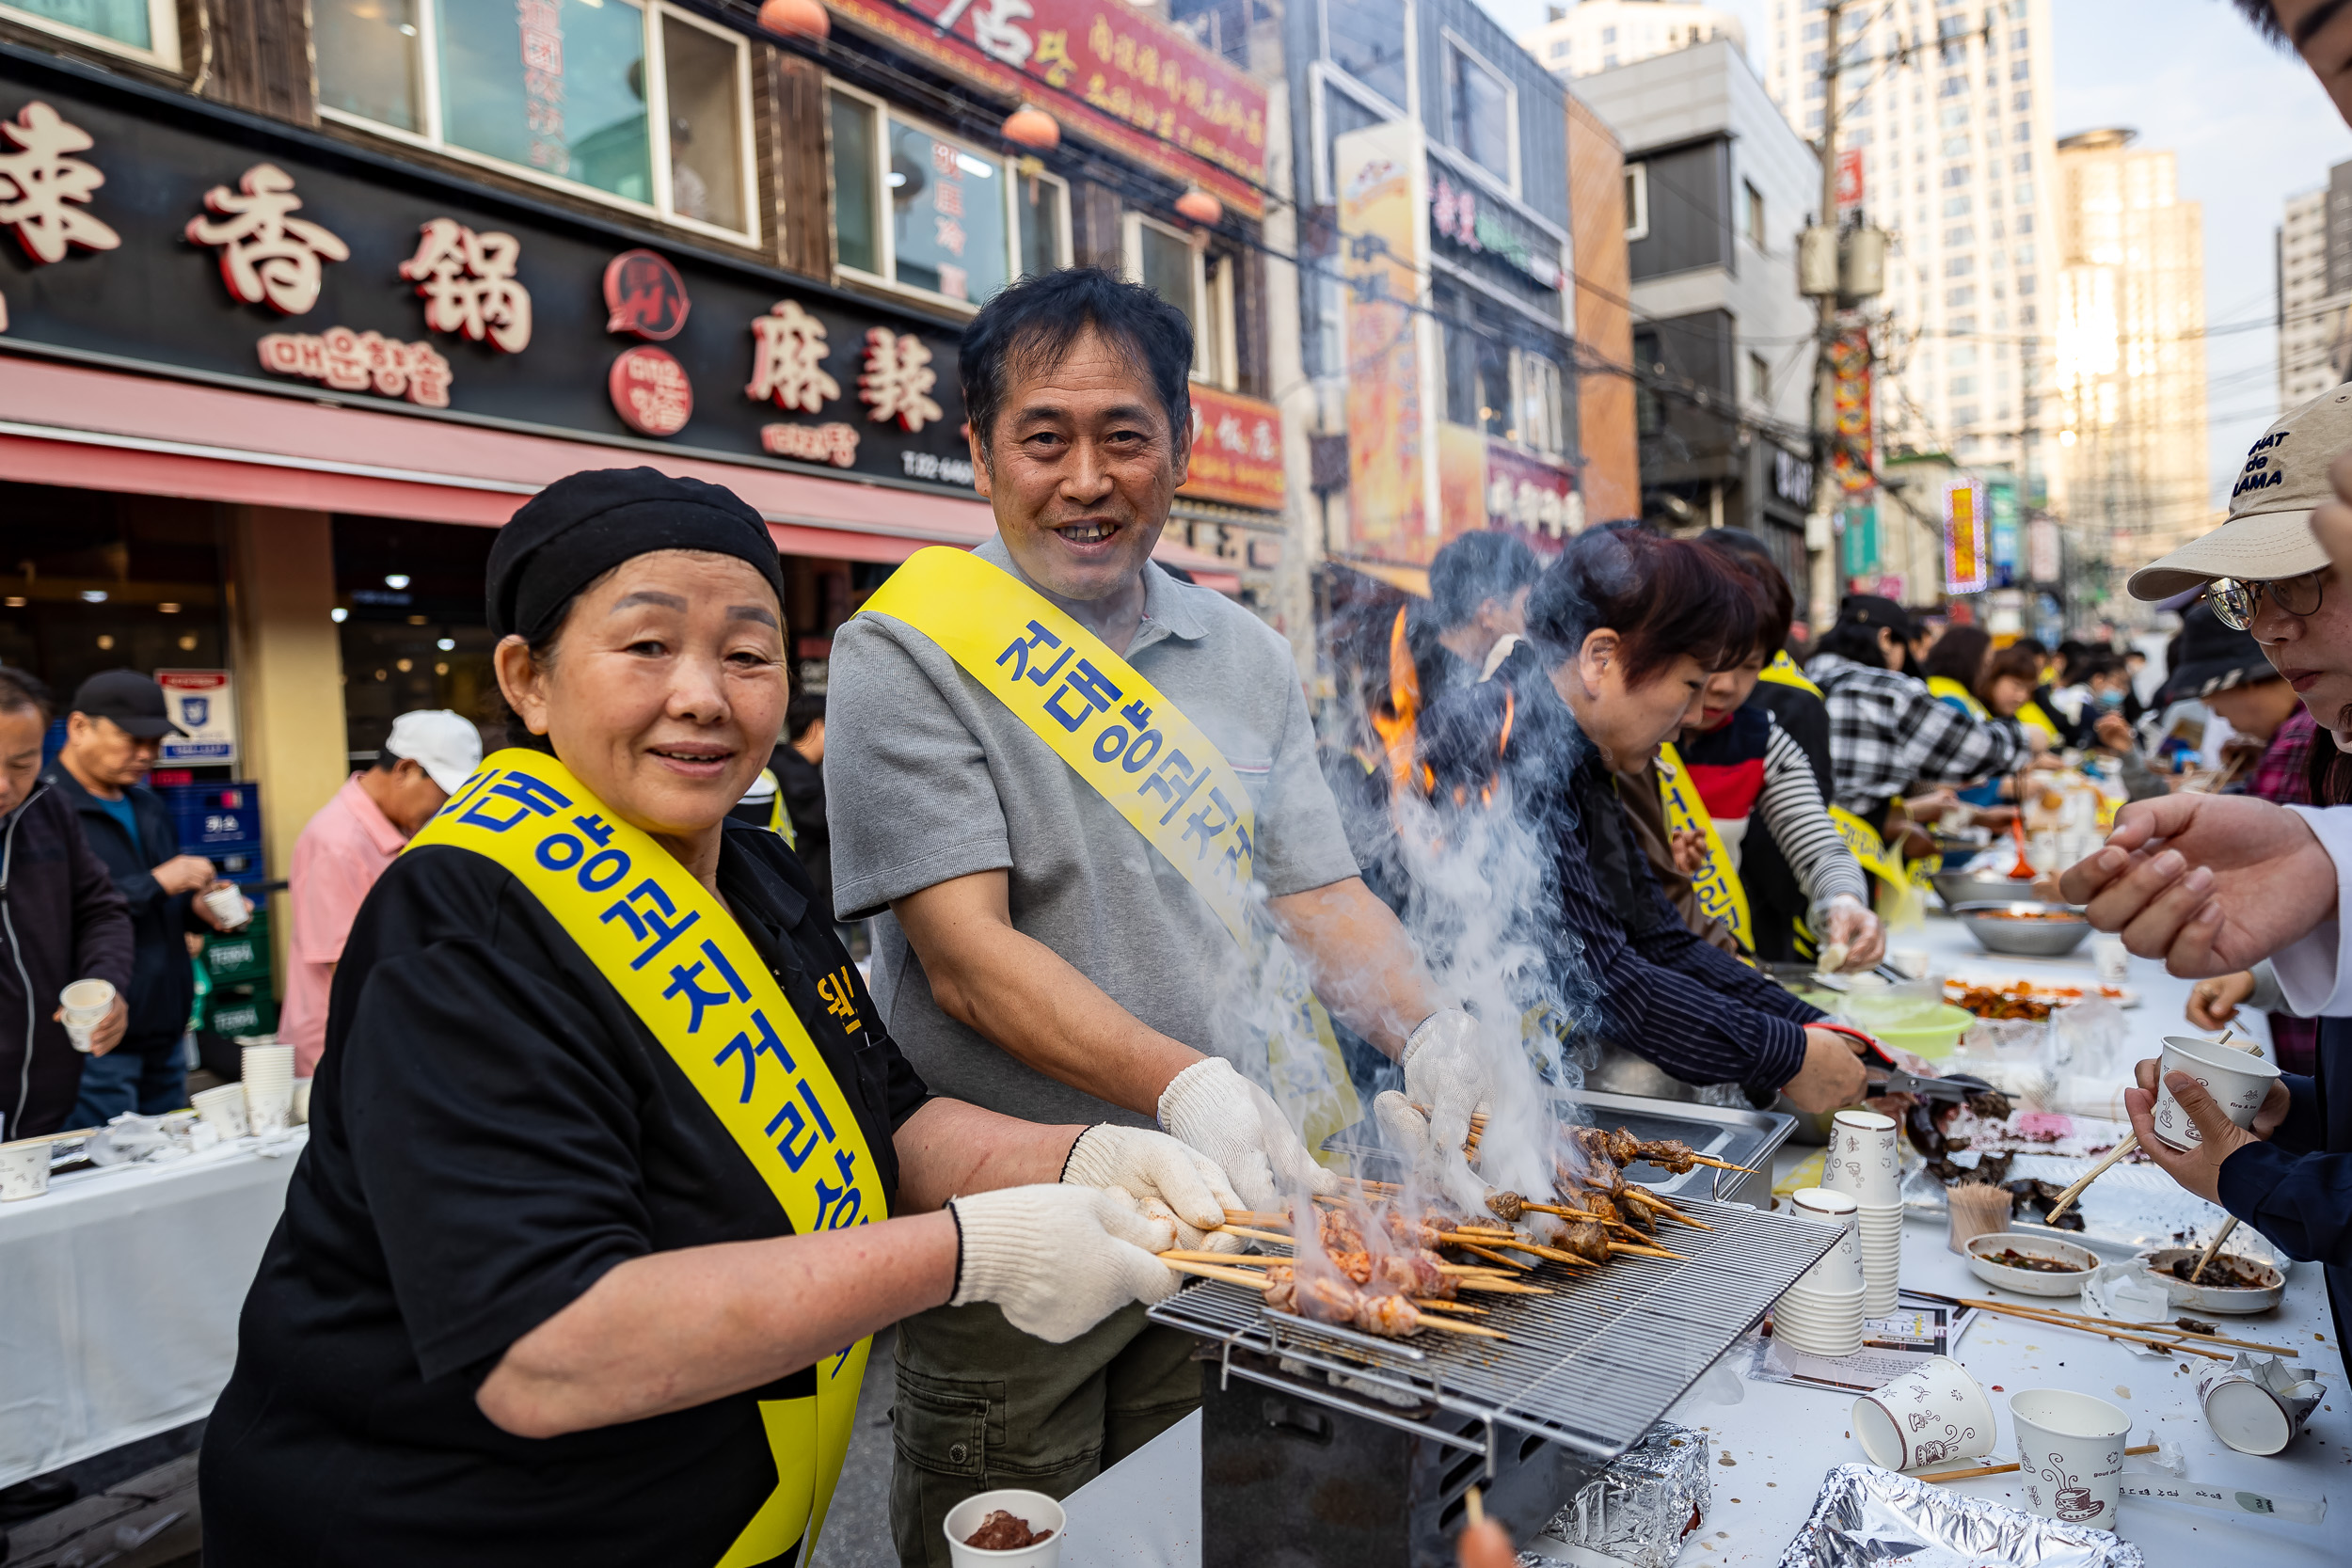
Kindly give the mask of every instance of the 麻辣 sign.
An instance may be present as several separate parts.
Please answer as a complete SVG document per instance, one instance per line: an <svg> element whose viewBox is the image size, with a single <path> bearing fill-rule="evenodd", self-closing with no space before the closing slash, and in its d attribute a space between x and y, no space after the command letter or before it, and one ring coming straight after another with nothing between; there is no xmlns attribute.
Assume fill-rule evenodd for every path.
<svg viewBox="0 0 2352 1568"><path fill-rule="evenodd" d="M1265 91L1245 73L1168 26L1122 5L1079 0L834 0L831 8L902 48L1011 96L1030 96L1057 118L1128 156L1210 190L1245 216L1262 216L1265 156ZM1036 93L1040 82L1055 91Z"/></svg>

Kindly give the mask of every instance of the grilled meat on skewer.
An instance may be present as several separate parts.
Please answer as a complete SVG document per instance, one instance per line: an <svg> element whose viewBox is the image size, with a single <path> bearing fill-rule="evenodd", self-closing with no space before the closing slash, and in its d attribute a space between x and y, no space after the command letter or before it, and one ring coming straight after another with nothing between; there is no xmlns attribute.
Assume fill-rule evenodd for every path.
<svg viewBox="0 0 2352 1568"><path fill-rule="evenodd" d="M1263 1296L1267 1308L1390 1338L1405 1338L1420 1328L1420 1314L1411 1302L1402 1295L1367 1293L1342 1278L1321 1275L1301 1281L1291 1267L1279 1265L1267 1270L1270 1286Z"/></svg>
<svg viewBox="0 0 2352 1568"><path fill-rule="evenodd" d="M1598 1223L1588 1220L1565 1224L1560 1238L1551 1244L1595 1264L1607 1263L1612 1257L1605 1228Z"/></svg>
<svg viewBox="0 0 2352 1568"><path fill-rule="evenodd" d="M1328 1255L1333 1267L1358 1286L1376 1291L1393 1291L1412 1297L1449 1300L1457 1298L1457 1278L1442 1271L1439 1258L1417 1248L1413 1253L1390 1253L1352 1252Z"/></svg>

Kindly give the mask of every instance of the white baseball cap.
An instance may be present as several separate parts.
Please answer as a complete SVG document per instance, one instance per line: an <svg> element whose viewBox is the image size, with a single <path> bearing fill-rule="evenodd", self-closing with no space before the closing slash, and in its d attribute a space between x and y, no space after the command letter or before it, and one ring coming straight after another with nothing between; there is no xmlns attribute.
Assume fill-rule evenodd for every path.
<svg viewBox="0 0 2352 1568"><path fill-rule="evenodd" d="M2333 459L2352 447L2352 384L2336 388L2280 418L2253 444L2234 486L2225 524L2134 573L2126 585L2133 597L2153 603L2199 588L2217 578L2273 582L2329 567L2329 558L2313 535L2309 522L2314 508L2334 497L2328 471Z"/></svg>
<svg viewBox="0 0 2352 1568"><path fill-rule="evenodd" d="M388 756L416 761L445 793L454 795L483 760L481 735L473 724L452 710L415 710L399 715L383 748Z"/></svg>

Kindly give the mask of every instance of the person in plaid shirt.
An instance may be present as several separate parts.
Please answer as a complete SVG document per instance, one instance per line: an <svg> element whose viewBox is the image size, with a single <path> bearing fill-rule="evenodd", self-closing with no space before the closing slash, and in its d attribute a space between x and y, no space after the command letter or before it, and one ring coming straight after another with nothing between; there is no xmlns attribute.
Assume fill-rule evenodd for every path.
<svg viewBox="0 0 2352 1568"><path fill-rule="evenodd" d="M1889 803L1915 783L1956 784L2022 767L2035 748L2015 719L1977 719L1936 699L1922 680L1899 673L1914 626L1905 608L1881 596L1849 595L1805 673L1821 690L1829 714L1836 803L1885 834Z"/></svg>

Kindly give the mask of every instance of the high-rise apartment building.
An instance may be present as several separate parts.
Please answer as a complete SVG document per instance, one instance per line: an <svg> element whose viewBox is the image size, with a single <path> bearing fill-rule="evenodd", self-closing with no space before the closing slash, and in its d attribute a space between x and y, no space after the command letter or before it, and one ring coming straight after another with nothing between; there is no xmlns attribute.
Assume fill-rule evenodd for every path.
<svg viewBox="0 0 2352 1568"><path fill-rule="evenodd" d="M2051 243L2053 139L2049 1L1849 0L1839 8L1838 149L1862 153L1861 214L1890 234L1885 292L1880 298L1878 423L1882 447L1944 452L1964 467L2013 468L2028 499L2059 504L2062 474L2054 471L2058 426L2047 386L2053 340ZM1827 0L1772 0L1766 83L1798 130L1818 140L1824 123Z"/></svg>
<svg viewBox="0 0 2352 1568"><path fill-rule="evenodd" d="M2347 308L2352 308L2352 162L2332 166L2326 188L2288 198L2277 237L2279 388L2281 412L2296 407L2352 376L2352 322L2347 321Z"/></svg>
<svg viewBox="0 0 2352 1568"><path fill-rule="evenodd" d="M1726 39L1744 54L1746 46L1745 26L1733 12L1694 0L1582 0L1579 5L1549 7L1550 18L1544 25L1521 34L1518 41L1557 77L1583 76L1719 39Z"/></svg>
<svg viewBox="0 0 2352 1568"><path fill-rule="evenodd" d="M2054 260L2058 266L2052 384L2075 530L2106 536L2110 561L2135 566L2205 531L2214 519L2209 496L2201 205L2179 198L2174 153L2137 148L2132 131L2104 128L2066 137L2058 146Z"/></svg>

